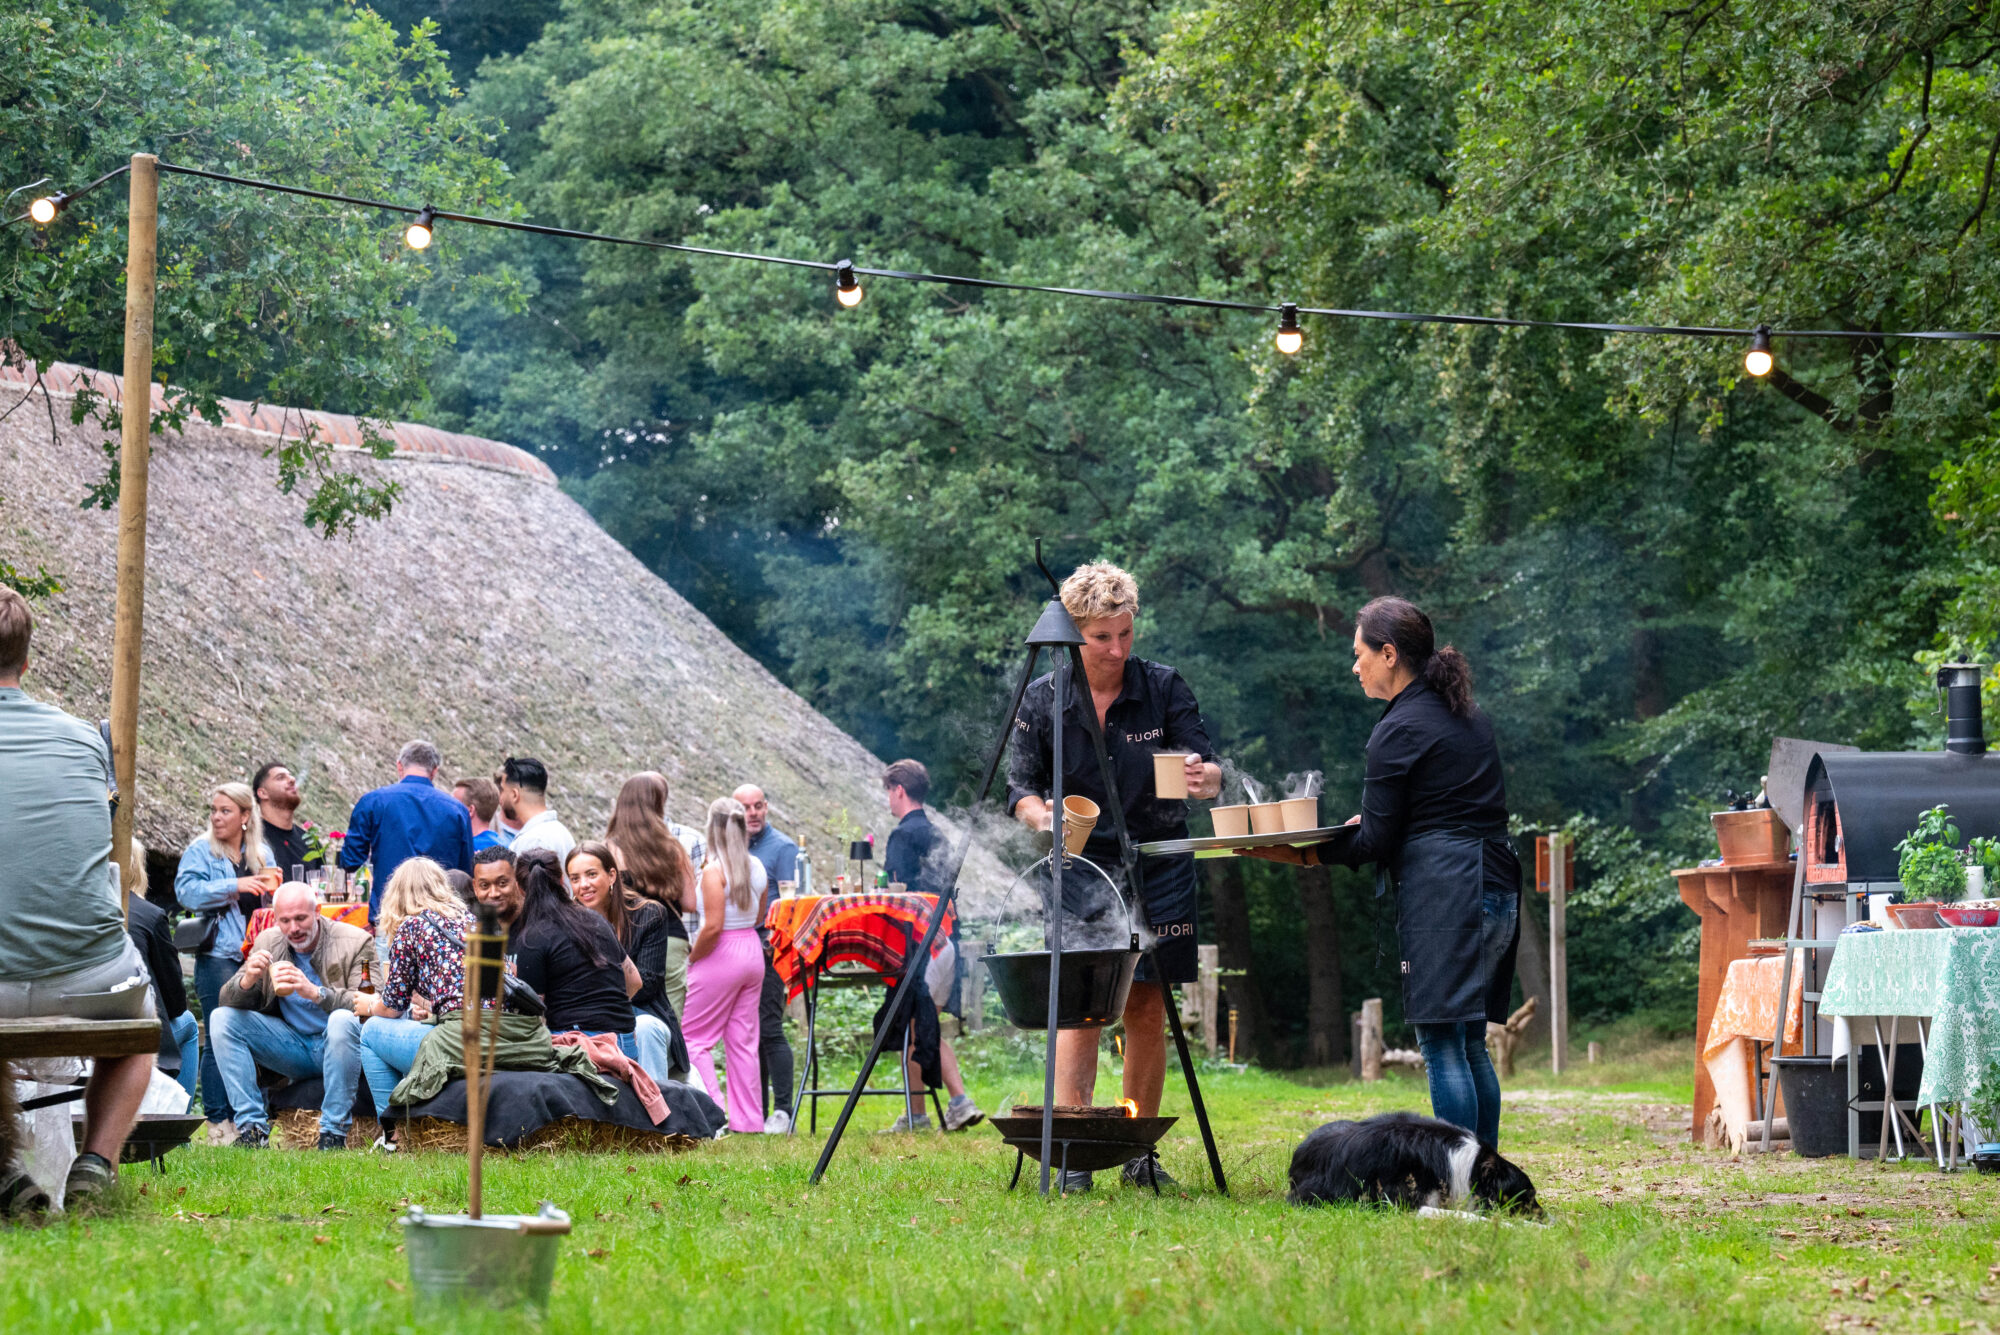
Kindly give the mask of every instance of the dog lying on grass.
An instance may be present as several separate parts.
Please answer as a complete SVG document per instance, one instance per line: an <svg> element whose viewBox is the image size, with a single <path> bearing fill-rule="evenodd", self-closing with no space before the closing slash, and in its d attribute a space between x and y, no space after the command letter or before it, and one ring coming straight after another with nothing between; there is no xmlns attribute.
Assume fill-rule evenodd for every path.
<svg viewBox="0 0 2000 1335"><path fill-rule="evenodd" d="M1544 1215L1529 1176L1460 1126L1412 1113L1398 1111L1358 1121L1336 1121L1317 1128L1296 1149L1291 1160L1289 1200L1298 1206L1335 1202L1365 1202L1411 1209L1430 1207L1450 1209L1468 1202L1480 1209L1510 1211L1538 1218Z"/></svg>

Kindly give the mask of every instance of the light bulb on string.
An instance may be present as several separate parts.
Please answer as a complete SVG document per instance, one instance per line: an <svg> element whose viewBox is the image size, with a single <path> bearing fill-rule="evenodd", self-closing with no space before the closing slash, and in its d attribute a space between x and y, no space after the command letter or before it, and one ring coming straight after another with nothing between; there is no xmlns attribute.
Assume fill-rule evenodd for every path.
<svg viewBox="0 0 2000 1335"><path fill-rule="evenodd" d="M1746 371L1752 376L1760 379L1770 374L1774 367L1774 360L1771 348L1771 333L1769 325L1760 324L1753 332L1753 340L1751 348L1746 354L1744 361Z"/></svg>
<svg viewBox="0 0 2000 1335"><path fill-rule="evenodd" d="M429 247L433 239L433 226L437 212L431 206L424 206L415 220L405 229L404 238L407 245L412 249L421 251Z"/></svg>
<svg viewBox="0 0 2000 1335"><path fill-rule="evenodd" d="M1281 308L1281 325L1273 340L1277 350L1288 356L1295 355L1302 349L1303 337L1298 321L1298 306L1294 303L1282 303Z"/></svg>
<svg viewBox="0 0 2000 1335"><path fill-rule="evenodd" d="M854 266L850 260L842 260L835 265L836 289L836 299L842 307L851 308L858 306L864 295L856 277Z"/></svg>
<svg viewBox="0 0 2000 1335"><path fill-rule="evenodd" d="M61 194L33 199L29 207L29 217L38 225L46 226L53 221L61 209L66 197Z"/></svg>

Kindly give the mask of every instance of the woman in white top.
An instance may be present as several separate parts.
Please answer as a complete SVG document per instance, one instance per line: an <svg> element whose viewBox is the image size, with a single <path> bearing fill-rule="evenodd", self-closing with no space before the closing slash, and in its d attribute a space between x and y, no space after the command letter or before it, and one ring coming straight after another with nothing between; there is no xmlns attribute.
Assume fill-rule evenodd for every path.
<svg viewBox="0 0 2000 1335"><path fill-rule="evenodd" d="M749 855L745 808L731 797L710 804L705 842L706 860L698 883L702 923L693 938L688 959L686 1008L681 1020L692 1067L703 1086L721 1103L711 1053L719 1041L724 1047L728 1084L726 1107L730 1132L761 1133L764 1124L759 1059L759 1004L765 965L756 925L768 880L763 864Z"/></svg>

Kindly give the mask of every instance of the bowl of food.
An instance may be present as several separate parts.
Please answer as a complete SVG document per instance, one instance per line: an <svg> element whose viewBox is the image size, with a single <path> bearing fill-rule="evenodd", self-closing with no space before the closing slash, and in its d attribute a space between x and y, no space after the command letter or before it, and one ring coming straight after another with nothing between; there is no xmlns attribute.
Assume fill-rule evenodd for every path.
<svg viewBox="0 0 2000 1335"><path fill-rule="evenodd" d="M1931 929L1940 928L1944 925L1939 916L1939 909L1944 906L1934 900L1908 904L1892 904L1886 908L1898 927L1905 929Z"/></svg>
<svg viewBox="0 0 2000 1335"><path fill-rule="evenodd" d="M1988 928L2000 926L2000 908L1957 904L1938 907L1937 914L1948 926Z"/></svg>

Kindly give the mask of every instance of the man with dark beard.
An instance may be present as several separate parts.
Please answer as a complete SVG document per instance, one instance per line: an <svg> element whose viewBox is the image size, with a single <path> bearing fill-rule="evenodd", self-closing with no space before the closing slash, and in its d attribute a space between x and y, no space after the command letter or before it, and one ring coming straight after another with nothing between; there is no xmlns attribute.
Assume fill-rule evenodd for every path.
<svg viewBox="0 0 2000 1335"><path fill-rule="evenodd" d="M282 763L270 762L256 772L251 785L261 813L267 843L275 860L272 865L290 881L294 866L310 866L318 862L318 854L310 852L304 829L297 823L296 813L301 801L298 784L292 772Z"/></svg>

